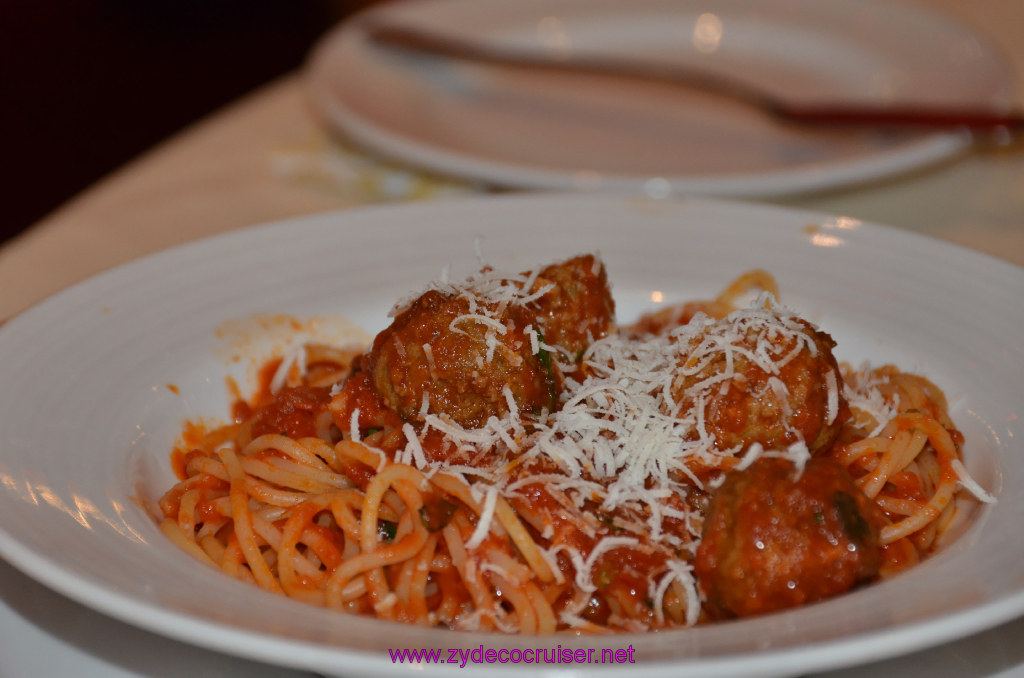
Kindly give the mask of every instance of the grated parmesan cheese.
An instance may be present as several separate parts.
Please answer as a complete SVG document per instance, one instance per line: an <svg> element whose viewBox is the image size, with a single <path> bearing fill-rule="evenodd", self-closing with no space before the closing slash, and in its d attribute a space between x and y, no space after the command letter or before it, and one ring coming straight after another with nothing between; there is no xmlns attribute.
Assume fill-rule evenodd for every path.
<svg viewBox="0 0 1024 678"><path fill-rule="evenodd" d="M464 481L480 508L477 523L465 546L469 551L482 545L492 530L498 499L525 498L528 486L540 484L556 504L559 518L597 542L587 553L562 542L538 551L558 577L558 555L564 553L573 567L576 587L583 592L597 591L592 570L601 556L617 548L665 549L673 554L664 570L648 582L658 621L663 621L663 602L673 584L685 597L687 623L695 623L702 606L689 563L677 556L696 553L703 519L679 500L693 489L711 491L723 481L723 468L745 469L762 455L790 458L800 474L810 454L802 441L781 450L765 450L758 444L727 448L708 430L708 407L716 395L747 379L738 364L754 365L767 375L762 396L777 403L786 422L792 416L789 387L778 375L802 353L819 354L812 326L778 305L771 295L762 295L751 307L733 312L720 322L698 313L688 324L640 342L616 333L591 343L583 355L584 371L576 371L575 358L559 346L549 346L533 325L523 328L533 355L546 350L565 379L558 411L541 413L524 423L509 386L502 390L508 411L503 417L491 417L481 428L465 429L445 417L429 414L426 398L420 412L424 421L420 437L432 429L442 434L455 451L448 461L428 461L412 426L403 426L408 442L396 457L429 475L440 472ZM467 311L450 322L452 332L463 332L467 322L485 326L486 364L504 347L498 339L510 331L501 318L510 305L533 303L553 288L550 284L537 287L538 269L512 276L485 269L463 283L451 283L446 274L427 288L466 299ZM882 415L889 406L876 390L852 391L826 371L826 418L830 424L839 416L841 397ZM581 600L560 613L563 624L584 626ZM483 568L507 578L500 565L486 563ZM558 532L547 522L542 538L553 539ZM434 369L431 347L423 344L430 370ZM602 523L595 514L614 515L614 523ZM396 304L393 316L412 301Z"/></svg>
<svg viewBox="0 0 1024 678"><path fill-rule="evenodd" d="M967 490L979 500L984 503L996 503L996 498L991 494L982 488L980 484L971 477L963 464L958 458L952 461L952 467L956 473L961 486Z"/></svg>
<svg viewBox="0 0 1024 678"><path fill-rule="evenodd" d="M287 384L293 368L297 370L297 376L300 377L306 373L306 349L305 344L300 344L286 353L282 359L280 364L271 379L269 386L271 393L277 393Z"/></svg>
<svg viewBox="0 0 1024 678"><path fill-rule="evenodd" d="M498 494L498 488L495 486L489 486L486 491L481 512L475 529L469 540L465 544L466 550L472 550L478 547L486 537L490 530L494 515Z"/></svg>

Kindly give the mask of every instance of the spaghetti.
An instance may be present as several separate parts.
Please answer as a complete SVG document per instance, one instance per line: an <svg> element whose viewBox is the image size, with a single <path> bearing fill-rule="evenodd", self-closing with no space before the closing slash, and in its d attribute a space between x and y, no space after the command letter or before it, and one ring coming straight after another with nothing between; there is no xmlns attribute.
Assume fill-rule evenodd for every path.
<svg viewBox="0 0 1024 678"><path fill-rule="evenodd" d="M163 532L190 554L230 575L306 603L408 623L521 633L637 631L682 626L801 605L897 573L929 554L950 523L966 486L982 501L992 499L967 477L959 458L962 439L949 417L943 393L927 379L890 367L854 369L831 358L832 338L774 302L779 290L770 274L746 273L714 300L677 305L619 328L601 260L584 256L512 276L486 269L464 282L436 281L422 294L396 306L393 323L364 351L312 345L268 364L257 394L236 404L233 423L213 430L188 429L172 460L180 480L160 499ZM762 292L754 304L741 305L752 292Z"/></svg>

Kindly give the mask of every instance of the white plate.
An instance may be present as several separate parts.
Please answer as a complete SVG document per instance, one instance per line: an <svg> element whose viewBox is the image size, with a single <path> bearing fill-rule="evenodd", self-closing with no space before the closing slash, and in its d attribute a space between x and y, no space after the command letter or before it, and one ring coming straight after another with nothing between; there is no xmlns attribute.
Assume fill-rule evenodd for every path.
<svg viewBox="0 0 1024 678"><path fill-rule="evenodd" d="M598 189L771 197L866 181L928 165L964 150L970 139L962 133L814 130L779 124L745 105L683 90L618 80L531 73L398 53L369 43L356 20L347 22L326 37L312 55L306 73L311 99L328 124L359 144L398 160L443 173L506 187L557 189ZM851 100L866 104L1008 105L1013 95L1014 75L1001 54L972 29L918 5L880 0L556 0L411 0L380 5L364 15L540 51L614 55L671 61L745 80L795 101L812 103Z"/></svg>
<svg viewBox="0 0 1024 678"><path fill-rule="evenodd" d="M778 615L673 632L603 638L557 638L573 648L633 646L647 677L752 676L795 674L886 658L969 634L1024 614L1024 541L1015 538L1024 519L1024 421L1019 416L1024 397L1024 351L1017 341L1024 310L1024 271L976 253L883 227L811 213L705 200L663 200L580 194L497 198L379 208L313 217L219 236L128 264L67 290L8 322L0 331L0 555L23 571L69 597L119 619L179 640L261 661L333 675L393 675L387 648L532 647L544 639L456 633L341 615L277 597L209 570L166 541L145 509L173 481L168 454L184 419L227 415L226 373L244 377L247 363L231 361L257 344L253 314L288 314L301 318L340 313L371 333L384 326L392 303L454 264L452 276L475 268L474 240L483 235L483 251L496 267L513 270L596 248L610 269L622 320L651 307L655 289L668 301L711 295L738 272L760 265L776 273L786 301L835 335L842 360L894 361L932 376L952 399L954 418L966 436L965 459L972 476L999 496L998 505L970 512L970 527L942 552L909 573L846 596ZM588 675L587 666L543 666L554 675ZM467 675L456 665L423 666L432 675ZM524 664L500 666L510 675L531 675L539 667ZM470 664L470 674L495 667Z"/></svg>

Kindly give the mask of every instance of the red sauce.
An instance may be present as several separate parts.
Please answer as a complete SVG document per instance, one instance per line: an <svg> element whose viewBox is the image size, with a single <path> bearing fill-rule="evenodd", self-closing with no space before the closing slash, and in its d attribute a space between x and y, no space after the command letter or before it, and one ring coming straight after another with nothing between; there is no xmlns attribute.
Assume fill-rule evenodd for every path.
<svg viewBox="0 0 1024 678"><path fill-rule="evenodd" d="M650 574L665 570L666 557L663 553L649 552L627 547L622 547L607 552L599 557L592 570L594 583L605 598L616 601L619 606L628 608L629 616L641 619L653 616L654 601L648 597L648 579Z"/></svg>
<svg viewBox="0 0 1024 678"><path fill-rule="evenodd" d="M365 492L369 484L376 475L376 470L358 461L352 460L344 460L341 465L344 473L360 490Z"/></svg>
<svg viewBox="0 0 1024 678"><path fill-rule="evenodd" d="M201 443L207 432L207 427L190 421L186 421L182 426L182 442L171 452L171 466L175 476L184 481L187 477L186 468L187 464L194 454L201 454L196 449Z"/></svg>
<svg viewBox="0 0 1024 678"><path fill-rule="evenodd" d="M270 433L280 433L292 438L311 437L317 434L316 417L325 410L330 398L329 389L323 387L297 386L282 389L274 398L257 410L252 427L253 438Z"/></svg>
<svg viewBox="0 0 1024 678"><path fill-rule="evenodd" d="M332 406L332 414L335 425L341 430L347 432L351 429L352 413L358 410L358 419L357 424L360 430L360 437L365 437L368 432L384 427L401 429L403 422L397 414L385 406L376 391L370 383L369 375L364 371L356 373L346 381L341 393L336 397Z"/></svg>
<svg viewBox="0 0 1024 678"><path fill-rule="evenodd" d="M314 523L306 528L306 531L314 533L324 541L322 542L315 539L310 540L309 546L324 564L328 571L332 571L341 564L344 547L343 539L332 529Z"/></svg>
<svg viewBox="0 0 1024 678"><path fill-rule="evenodd" d="M159 508L166 518L174 518L178 513L182 496L189 489L202 491L199 504L199 511L203 510L202 504L211 498L223 495L229 488L229 483L214 476L202 475L198 481L193 483L187 488L177 486L162 496L159 502Z"/></svg>
<svg viewBox="0 0 1024 678"><path fill-rule="evenodd" d="M927 497L921 486L920 479L916 474L908 471L901 471L890 476L886 481L896 490L895 494L900 497L913 500L926 501Z"/></svg>
<svg viewBox="0 0 1024 678"><path fill-rule="evenodd" d="M201 522L205 523L209 522L212 523L219 522L226 518L217 508L217 504L212 502L206 502L204 503L200 503L197 507L197 516Z"/></svg>

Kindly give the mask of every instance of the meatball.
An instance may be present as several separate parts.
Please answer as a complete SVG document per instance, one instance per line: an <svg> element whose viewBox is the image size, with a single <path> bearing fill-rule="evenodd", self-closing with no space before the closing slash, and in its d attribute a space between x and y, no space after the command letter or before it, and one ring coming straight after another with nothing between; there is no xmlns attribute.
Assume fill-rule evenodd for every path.
<svg viewBox="0 0 1024 678"><path fill-rule="evenodd" d="M831 457L812 457L801 473L789 460L763 456L745 470L731 473L712 497L693 569L712 615L720 617L747 616L793 607L841 593L876 575L882 560L877 538L885 519L880 509L860 491L844 468Z"/></svg>
<svg viewBox="0 0 1024 678"><path fill-rule="evenodd" d="M545 343L565 349L570 357L577 360L592 342L605 336L613 329L615 308L603 263L593 255L582 255L547 267L542 270L533 286L534 291L549 285L553 286L548 292L527 306L526 312L539 327L543 333Z"/></svg>
<svg viewBox="0 0 1024 678"><path fill-rule="evenodd" d="M831 337L801 318L771 309L752 309L733 313L722 320L710 321L689 339L683 349L671 392L680 417L691 416L700 424L695 426L694 437L706 436L712 438L717 449L745 448L755 442L767 449L782 449L796 442L805 442L812 454L829 449L836 439L849 410L841 391L842 377L832 350L835 344Z"/></svg>
<svg viewBox="0 0 1024 678"><path fill-rule="evenodd" d="M510 279L492 275L488 269L473 283L428 290L398 314L390 327L377 336L363 363L384 403L407 421L422 421L424 413L443 414L466 428L479 428L492 416L502 416L510 411L509 397L520 414L534 414L555 408L562 381L557 362L551 362L547 353L538 349L538 338L550 346L558 346L576 360L593 340L604 336L613 328L614 307L603 265L594 255L583 255L544 268L535 276L528 272Z"/></svg>
<svg viewBox="0 0 1024 678"><path fill-rule="evenodd" d="M364 363L373 385L386 405L407 421L422 421L426 412L446 415L465 428L479 428L492 416L502 416L509 412L508 388L515 406L522 415L553 408L555 391L552 374L543 364L521 322L507 308L503 310L466 294L447 294L431 289L419 297L396 317L391 325L376 337Z"/></svg>

